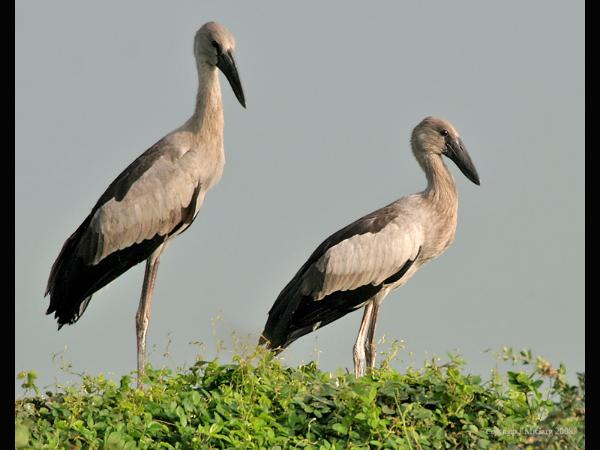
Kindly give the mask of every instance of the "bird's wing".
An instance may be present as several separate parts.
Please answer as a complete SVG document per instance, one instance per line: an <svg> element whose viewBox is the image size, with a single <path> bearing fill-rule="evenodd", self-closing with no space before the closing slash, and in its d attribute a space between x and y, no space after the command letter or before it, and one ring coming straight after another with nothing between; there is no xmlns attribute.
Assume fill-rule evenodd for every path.
<svg viewBox="0 0 600 450"><path fill-rule="evenodd" d="M199 168L191 158L191 152L173 145L167 139L162 139L133 162L109 186L92 211L90 223L79 249L79 254L86 259L88 264L96 264L109 255L132 245L155 237L168 235L184 223L193 220L202 200Z"/></svg>
<svg viewBox="0 0 600 450"><path fill-rule="evenodd" d="M329 247L306 271L302 282L302 290L303 294L312 296L314 300L320 300L335 292L342 291L351 291L366 285L374 285L389 284L402 277L400 273L408 262L412 263L416 258L424 241L424 233L420 222L413 222L402 216L395 216L381 228L371 232L356 233L351 236ZM358 221L347 232L354 230L361 230L365 226Z"/></svg>
<svg viewBox="0 0 600 450"><path fill-rule="evenodd" d="M400 280L409 269L418 256L424 239L421 221L415 219L410 213L416 209L410 205L419 198L409 196L363 217L334 233L321 243L287 285L283 288L270 310L260 341L272 348L282 349L301 336L329 323L361 306L386 285Z"/></svg>

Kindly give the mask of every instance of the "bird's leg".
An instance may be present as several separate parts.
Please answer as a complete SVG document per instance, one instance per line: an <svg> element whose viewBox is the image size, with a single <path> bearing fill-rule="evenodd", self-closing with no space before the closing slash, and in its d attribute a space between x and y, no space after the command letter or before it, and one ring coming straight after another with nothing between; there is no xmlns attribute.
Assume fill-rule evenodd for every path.
<svg viewBox="0 0 600 450"><path fill-rule="evenodd" d="M164 248L164 244L156 249L147 260L146 264L144 280L141 297L136 317L137 353L138 383L138 387L141 387L141 382L145 369L146 343L146 337L151 315L151 309L152 297L158 269L160 256Z"/></svg>
<svg viewBox="0 0 600 450"><path fill-rule="evenodd" d="M356 378L365 375L366 361L365 351L366 347L366 341L371 315L371 311L373 307L373 302L369 302L365 307L365 309L359 330L359 332L353 349L354 365Z"/></svg>
<svg viewBox="0 0 600 450"><path fill-rule="evenodd" d="M376 348L375 349L374 335L380 304L376 299L372 303L372 307L367 334L367 338L365 344L365 348L367 367L369 369L375 368Z"/></svg>

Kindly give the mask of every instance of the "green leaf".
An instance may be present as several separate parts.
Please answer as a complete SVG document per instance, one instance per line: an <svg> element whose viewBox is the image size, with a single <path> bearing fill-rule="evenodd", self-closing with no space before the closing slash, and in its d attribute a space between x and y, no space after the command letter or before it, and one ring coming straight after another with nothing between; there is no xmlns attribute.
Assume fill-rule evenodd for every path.
<svg viewBox="0 0 600 450"><path fill-rule="evenodd" d="M106 440L106 450L122 450L122 448L124 444L123 436L118 432L116 431L109 434Z"/></svg>
<svg viewBox="0 0 600 450"><path fill-rule="evenodd" d="M338 433L342 435L346 435L348 432L348 428L344 425L341 423L336 423L332 425L332 429Z"/></svg>
<svg viewBox="0 0 600 450"><path fill-rule="evenodd" d="M200 394L196 391L192 391L191 395L191 399L194 405L196 405L200 404L201 400L201 398Z"/></svg>
<svg viewBox="0 0 600 450"><path fill-rule="evenodd" d="M15 426L15 448L24 448L28 446L29 442L29 430L27 426L23 424L17 423Z"/></svg>

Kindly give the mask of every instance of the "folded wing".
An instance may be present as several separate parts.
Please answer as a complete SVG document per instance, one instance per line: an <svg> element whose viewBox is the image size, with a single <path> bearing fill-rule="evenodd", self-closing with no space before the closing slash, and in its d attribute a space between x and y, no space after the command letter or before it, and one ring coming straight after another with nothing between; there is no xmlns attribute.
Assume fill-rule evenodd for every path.
<svg viewBox="0 0 600 450"><path fill-rule="evenodd" d="M417 258L424 239L422 228L417 221L412 221L402 214L401 205L394 203L356 221L331 236L322 243L279 295L270 311L261 341L271 348L284 348L296 339L361 307L383 288L402 279Z"/></svg>

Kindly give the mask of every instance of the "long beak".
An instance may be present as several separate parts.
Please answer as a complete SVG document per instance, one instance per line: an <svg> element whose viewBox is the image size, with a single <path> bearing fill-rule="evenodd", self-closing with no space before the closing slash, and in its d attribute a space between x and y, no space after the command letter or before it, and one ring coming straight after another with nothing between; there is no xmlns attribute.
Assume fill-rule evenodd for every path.
<svg viewBox="0 0 600 450"><path fill-rule="evenodd" d="M244 108L246 108L245 99L243 90L233 55L230 50L229 52L222 53L218 56L217 67L223 72L230 84L238 100Z"/></svg>
<svg viewBox="0 0 600 450"><path fill-rule="evenodd" d="M468 179L477 185L480 185L479 177L476 169L461 139L457 138L458 139L451 139L447 142L445 155L451 159Z"/></svg>

